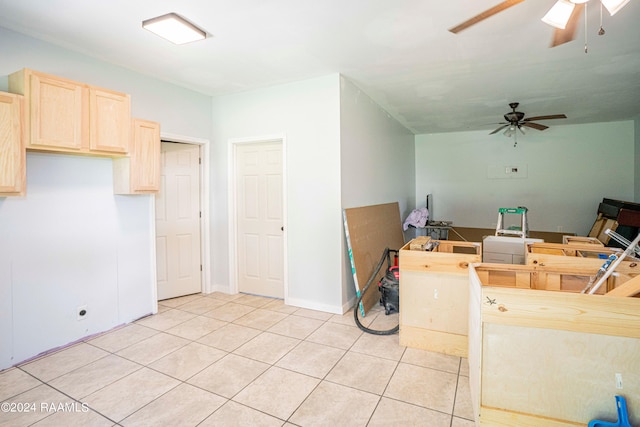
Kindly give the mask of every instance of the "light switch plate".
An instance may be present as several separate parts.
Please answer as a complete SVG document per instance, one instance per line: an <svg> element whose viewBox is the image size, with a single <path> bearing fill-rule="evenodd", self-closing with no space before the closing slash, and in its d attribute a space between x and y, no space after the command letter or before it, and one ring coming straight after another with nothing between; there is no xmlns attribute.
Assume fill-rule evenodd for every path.
<svg viewBox="0 0 640 427"><path fill-rule="evenodd" d="M523 164L502 164L500 165L489 165L488 168L487 175L489 179L522 179L527 178L528 174L528 169L527 165Z"/></svg>

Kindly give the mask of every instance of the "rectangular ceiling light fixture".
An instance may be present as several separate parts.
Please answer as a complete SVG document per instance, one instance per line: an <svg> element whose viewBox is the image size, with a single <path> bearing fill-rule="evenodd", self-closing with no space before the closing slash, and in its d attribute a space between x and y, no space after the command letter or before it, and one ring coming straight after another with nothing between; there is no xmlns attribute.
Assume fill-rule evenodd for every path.
<svg viewBox="0 0 640 427"><path fill-rule="evenodd" d="M206 37L206 32L174 13L170 13L165 15L149 19L142 22L142 27L178 45L205 39Z"/></svg>

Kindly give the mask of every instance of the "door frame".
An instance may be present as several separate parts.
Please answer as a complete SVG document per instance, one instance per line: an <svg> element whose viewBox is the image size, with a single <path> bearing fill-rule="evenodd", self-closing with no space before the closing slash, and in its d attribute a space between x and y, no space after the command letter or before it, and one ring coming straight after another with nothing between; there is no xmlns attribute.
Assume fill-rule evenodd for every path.
<svg viewBox="0 0 640 427"><path fill-rule="evenodd" d="M200 225L200 254L202 267L201 276L201 292L206 294L213 292L213 287L210 280L211 275L210 260L210 223L209 219L210 211L209 199L210 165L210 140L185 136L161 132L161 141L173 143L180 143L196 145L200 146L200 156L201 160L200 169L200 208L201 212ZM152 200L153 223L154 231L154 253L155 251L155 196ZM154 300L157 300L157 277L154 289ZM157 263L154 255L154 272Z"/></svg>
<svg viewBox="0 0 640 427"><path fill-rule="evenodd" d="M229 292L232 294L238 294L238 276L237 241L238 237L237 232L237 184L236 180L237 164L237 147L240 145L249 144L270 143L277 142L281 143L282 153L282 214L284 231L283 232L283 286L284 302L287 303L289 297L288 292L288 250L287 237L288 233L287 216L287 198L286 187L287 189L286 136L283 134L241 138L228 139L228 173L229 189L228 193L229 225L228 233L229 239Z"/></svg>

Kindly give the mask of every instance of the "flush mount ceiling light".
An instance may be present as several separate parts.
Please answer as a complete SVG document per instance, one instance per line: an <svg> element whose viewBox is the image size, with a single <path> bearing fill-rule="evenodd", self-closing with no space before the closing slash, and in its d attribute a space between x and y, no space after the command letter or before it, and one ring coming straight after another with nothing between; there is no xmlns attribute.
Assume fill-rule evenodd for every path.
<svg viewBox="0 0 640 427"><path fill-rule="evenodd" d="M142 27L169 41L179 45L199 40L206 39L206 32L174 13L170 13L165 15L149 19L142 22Z"/></svg>

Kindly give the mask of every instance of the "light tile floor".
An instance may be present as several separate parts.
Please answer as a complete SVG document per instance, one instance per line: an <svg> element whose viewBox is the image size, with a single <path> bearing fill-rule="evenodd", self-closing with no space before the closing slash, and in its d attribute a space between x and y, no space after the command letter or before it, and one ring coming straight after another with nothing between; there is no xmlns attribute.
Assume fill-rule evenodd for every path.
<svg viewBox="0 0 640 427"><path fill-rule="evenodd" d="M254 296L215 293L208 295L192 295L160 302L157 314L10 369L0 372L0 426L358 426L385 426L473 427L467 359L398 346L398 335L381 336L364 333L355 326L352 311L343 316L286 306L282 301ZM362 322L376 329L388 329L397 324L397 315L385 316L384 311L376 306Z"/></svg>

